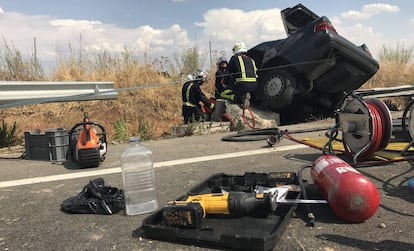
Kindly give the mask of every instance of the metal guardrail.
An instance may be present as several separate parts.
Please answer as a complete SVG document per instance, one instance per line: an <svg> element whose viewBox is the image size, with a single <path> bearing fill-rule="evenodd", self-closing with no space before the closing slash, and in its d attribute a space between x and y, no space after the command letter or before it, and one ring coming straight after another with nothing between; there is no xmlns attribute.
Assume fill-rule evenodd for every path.
<svg viewBox="0 0 414 251"><path fill-rule="evenodd" d="M26 105L54 102L80 101L93 100L102 100L117 99L118 93L114 88L114 82L61 82L39 81L0 81L0 109Z"/></svg>
<svg viewBox="0 0 414 251"><path fill-rule="evenodd" d="M0 81L0 109L27 105L44 103L57 102L82 101L93 100L104 100L117 99L118 93L122 91L136 90L153 87L178 84L183 81L179 81L166 83L150 84L114 89L114 82L61 82L39 81ZM414 96L414 85L401 85L403 86L381 88L363 89L356 90L352 93L366 98L377 98L401 96Z"/></svg>
<svg viewBox="0 0 414 251"><path fill-rule="evenodd" d="M383 98L387 97L408 96L413 96L414 94L414 85L401 85L403 86L390 87L378 88L366 89L362 89L356 90L355 89L354 94L367 98Z"/></svg>

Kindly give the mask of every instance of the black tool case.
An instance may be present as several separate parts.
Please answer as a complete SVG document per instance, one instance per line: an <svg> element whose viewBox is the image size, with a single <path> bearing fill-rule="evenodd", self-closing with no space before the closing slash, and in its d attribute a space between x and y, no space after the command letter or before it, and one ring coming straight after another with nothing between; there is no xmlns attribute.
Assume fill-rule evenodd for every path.
<svg viewBox="0 0 414 251"><path fill-rule="evenodd" d="M275 212L265 216L250 215L236 218L223 215L208 215L202 221L201 227L194 229L185 229L174 227L167 227L163 220L162 208L144 219L143 223L140 229L142 237L152 239L185 244L214 248L244 250L272 250L280 239L284 232L293 213L296 209L297 204L279 204ZM181 196L176 200L185 200L187 196L195 194L201 194L218 192L223 190L228 191L240 191L251 192L255 185L267 186L269 187L278 185L295 184L299 184L295 173L289 173L289 177L285 177L287 173L276 172L266 173L258 173L250 172L243 175L230 175L222 173L214 174L188 191L186 195ZM300 192L289 192L286 199L295 199L300 197Z"/></svg>

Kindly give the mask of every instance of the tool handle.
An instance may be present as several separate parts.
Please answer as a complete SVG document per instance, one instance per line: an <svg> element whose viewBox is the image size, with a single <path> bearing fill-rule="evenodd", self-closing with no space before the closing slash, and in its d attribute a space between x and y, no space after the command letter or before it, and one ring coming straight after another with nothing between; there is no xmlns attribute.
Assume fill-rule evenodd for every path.
<svg viewBox="0 0 414 251"><path fill-rule="evenodd" d="M189 196L186 201L189 202L198 202L202 206L204 213L204 217L206 213L207 214L230 214L228 205L228 201L229 193L212 193L210 194L206 194Z"/></svg>
<svg viewBox="0 0 414 251"><path fill-rule="evenodd" d="M216 193L197 195L189 196L185 202L195 202L200 203L204 211L204 216L207 214L220 214L229 215L237 217L243 216L257 210L261 210L270 211L270 202L267 195L262 194L239 192L229 192L227 193Z"/></svg>

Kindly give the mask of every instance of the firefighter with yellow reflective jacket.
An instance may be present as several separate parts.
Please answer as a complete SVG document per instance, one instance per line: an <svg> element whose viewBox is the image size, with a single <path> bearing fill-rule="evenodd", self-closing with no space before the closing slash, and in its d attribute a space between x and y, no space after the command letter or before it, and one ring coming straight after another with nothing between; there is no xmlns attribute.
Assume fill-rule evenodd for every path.
<svg viewBox="0 0 414 251"><path fill-rule="evenodd" d="M249 108L251 100L254 96L257 84L257 68L254 60L247 55L247 48L244 42L239 42L234 45L233 50L233 55L230 60L228 66L229 73L230 73L234 80L233 91L235 95L235 102L240 105L242 109Z"/></svg>
<svg viewBox="0 0 414 251"><path fill-rule="evenodd" d="M226 58L224 57L220 57L217 61L217 70L215 74L215 98L218 99L222 98L227 99L233 101L235 96L233 93L232 89L233 83L227 67L228 67L228 62Z"/></svg>
<svg viewBox="0 0 414 251"><path fill-rule="evenodd" d="M203 107L207 107L208 110L211 110L213 105L211 104L209 100L203 92L200 87L207 79L207 74L203 71L199 70L194 74L188 76L189 80L185 82L182 88L182 114L184 121L182 121L186 124L198 121L203 121L207 120L207 114L202 111Z"/></svg>

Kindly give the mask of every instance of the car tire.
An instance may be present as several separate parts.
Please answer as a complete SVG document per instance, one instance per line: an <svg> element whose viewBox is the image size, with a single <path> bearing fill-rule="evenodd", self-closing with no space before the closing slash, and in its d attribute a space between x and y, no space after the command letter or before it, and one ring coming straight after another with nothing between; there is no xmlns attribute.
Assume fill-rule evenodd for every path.
<svg viewBox="0 0 414 251"><path fill-rule="evenodd" d="M292 103L293 96L296 88L296 80L291 73L285 70L276 69L268 72L264 74L264 76L260 81L260 75L259 78L257 89L258 98L262 101L264 105L272 110L276 111L283 108Z"/></svg>

